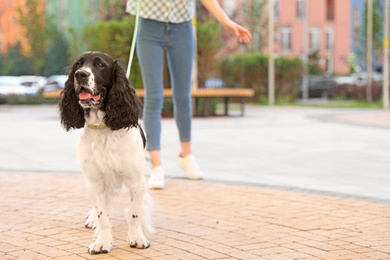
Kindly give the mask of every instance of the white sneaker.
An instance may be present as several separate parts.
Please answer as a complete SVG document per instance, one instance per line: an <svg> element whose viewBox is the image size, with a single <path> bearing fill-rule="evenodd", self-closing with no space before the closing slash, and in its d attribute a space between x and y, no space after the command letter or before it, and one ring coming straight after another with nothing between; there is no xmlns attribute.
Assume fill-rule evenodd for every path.
<svg viewBox="0 0 390 260"><path fill-rule="evenodd" d="M200 169L196 161L195 157L191 155L187 155L186 157L179 157L177 161L178 166L184 170L185 171L186 171L188 179L197 180L203 179L203 173Z"/></svg>
<svg viewBox="0 0 390 260"><path fill-rule="evenodd" d="M163 170L162 166L157 166L152 169L147 185L149 189L162 189L165 187L164 172L164 168Z"/></svg>

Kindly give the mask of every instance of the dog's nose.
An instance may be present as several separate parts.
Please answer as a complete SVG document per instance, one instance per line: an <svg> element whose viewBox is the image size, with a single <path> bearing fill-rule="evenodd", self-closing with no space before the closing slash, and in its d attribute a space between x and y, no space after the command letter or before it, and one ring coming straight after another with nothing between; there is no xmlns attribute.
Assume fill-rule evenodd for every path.
<svg viewBox="0 0 390 260"><path fill-rule="evenodd" d="M75 76L77 80L81 80L86 79L90 76L91 73L85 70L78 70L77 72L76 70Z"/></svg>

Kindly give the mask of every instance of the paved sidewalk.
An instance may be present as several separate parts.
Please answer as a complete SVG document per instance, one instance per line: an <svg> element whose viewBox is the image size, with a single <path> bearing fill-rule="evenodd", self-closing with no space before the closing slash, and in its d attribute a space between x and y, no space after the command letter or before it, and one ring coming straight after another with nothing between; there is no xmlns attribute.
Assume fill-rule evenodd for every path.
<svg viewBox="0 0 390 260"><path fill-rule="evenodd" d="M368 111L363 111L359 113L350 114L345 114L337 115L336 118L342 121L359 125L372 126L388 128L390 127L390 111L388 110L366 110Z"/></svg>
<svg viewBox="0 0 390 260"><path fill-rule="evenodd" d="M113 218L114 238L115 248L108 254L90 256L87 252L87 247L92 241L92 231L84 228L84 220L89 206L82 176L78 174L61 174L17 172L0 172L0 207L2 211L0 215L0 259L206 259L390 259L390 206L355 200L256 187L223 185L201 181L195 182L182 179L167 179L167 189L160 191L150 191L156 203L153 216L157 233L150 236L151 247L145 250L133 249L126 244L127 226L122 209L126 206L126 194L121 194L117 201Z"/></svg>
<svg viewBox="0 0 390 260"><path fill-rule="evenodd" d="M193 122L194 153L208 180L220 183L247 183L261 186L290 189L351 197L377 202L390 204L390 148L390 111L375 109L330 109L302 107L270 107L247 105L245 117L220 117L196 118ZM50 172L80 173L76 156L76 146L80 130L67 132L60 126L57 106L53 105L35 106L0 106L0 171ZM162 123L162 158L167 176L178 179L184 175L176 164L180 146L177 133L177 126L172 118L165 118Z"/></svg>

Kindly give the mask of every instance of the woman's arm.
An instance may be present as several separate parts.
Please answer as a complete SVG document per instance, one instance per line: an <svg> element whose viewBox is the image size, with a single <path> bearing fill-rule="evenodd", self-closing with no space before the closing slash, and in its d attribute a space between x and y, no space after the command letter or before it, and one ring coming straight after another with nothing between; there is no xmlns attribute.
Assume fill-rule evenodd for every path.
<svg viewBox="0 0 390 260"><path fill-rule="evenodd" d="M217 21L221 23L223 27L234 35L238 38L240 42L248 42L251 38L252 36L250 32L245 28L231 20L226 14L221 7L217 1L218 0L200 0L204 6L217 20Z"/></svg>

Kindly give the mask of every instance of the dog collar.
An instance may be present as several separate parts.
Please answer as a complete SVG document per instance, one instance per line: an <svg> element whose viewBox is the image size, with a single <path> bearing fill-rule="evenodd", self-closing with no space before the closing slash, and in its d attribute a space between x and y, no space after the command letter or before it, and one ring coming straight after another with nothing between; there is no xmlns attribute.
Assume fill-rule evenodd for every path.
<svg viewBox="0 0 390 260"><path fill-rule="evenodd" d="M103 122L102 124L97 124L99 125L93 124L87 124L88 127L92 129L105 129L107 128L107 124L106 126Z"/></svg>

